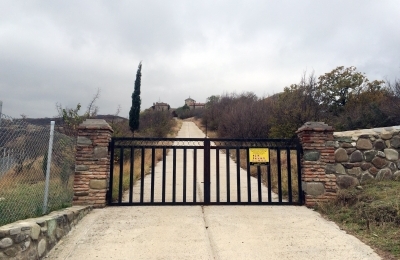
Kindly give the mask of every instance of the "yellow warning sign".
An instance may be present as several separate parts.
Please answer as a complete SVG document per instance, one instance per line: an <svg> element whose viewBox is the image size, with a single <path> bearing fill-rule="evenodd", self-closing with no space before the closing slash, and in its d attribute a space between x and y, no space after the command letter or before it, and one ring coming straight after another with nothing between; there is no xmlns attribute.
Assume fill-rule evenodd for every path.
<svg viewBox="0 0 400 260"><path fill-rule="evenodd" d="M250 164L268 164L269 162L269 149L267 148L250 148L249 151L249 160Z"/></svg>

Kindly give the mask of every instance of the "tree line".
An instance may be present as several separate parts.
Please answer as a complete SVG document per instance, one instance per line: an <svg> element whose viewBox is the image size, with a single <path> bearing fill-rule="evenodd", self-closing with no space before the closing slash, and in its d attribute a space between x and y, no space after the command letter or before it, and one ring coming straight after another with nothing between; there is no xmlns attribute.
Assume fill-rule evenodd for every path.
<svg viewBox="0 0 400 260"><path fill-rule="evenodd" d="M297 129L307 121L322 121L334 127L336 131L341 131L368 128L400 125L400 79L393 82L378 80L369 80L365 74L360 72L354 67L340 66L329 72L317 77L312 73L304 73L298 83L285 87L283 92L264 98L257 97L253 92L240 93L228 93L218 96L213 95L208 98L203 112L197 115L208 128L217 132L219 137L244 138L290 138L294 136Z"/></svg>

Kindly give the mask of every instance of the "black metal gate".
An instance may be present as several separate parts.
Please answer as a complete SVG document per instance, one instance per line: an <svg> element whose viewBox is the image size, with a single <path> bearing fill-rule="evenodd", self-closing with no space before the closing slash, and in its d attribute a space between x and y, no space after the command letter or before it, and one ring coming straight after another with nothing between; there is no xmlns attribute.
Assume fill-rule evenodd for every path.
<svg viewBox="0 0 400 260"><path fill-rule="evenodd" d="M108 205L224 205L260 204L279 205L303 205L303 195L301 189L301 169L300 165L301 145L297 139L235 139L191 138L113 138L110 144L111 154L111 159L108 198ZM257 163L253 164L250 155L258 151L263 151L269 162Z"/></svg>

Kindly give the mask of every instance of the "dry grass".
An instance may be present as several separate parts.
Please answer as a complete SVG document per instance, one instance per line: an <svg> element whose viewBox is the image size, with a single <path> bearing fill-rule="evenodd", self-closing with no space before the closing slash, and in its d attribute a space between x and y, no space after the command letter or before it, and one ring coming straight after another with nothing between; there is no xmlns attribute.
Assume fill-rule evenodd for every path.
<svg viewBox="0 0 400 260"><path fill-rule="evenodd" d="M170 132L168 135L169 138L173 138L177 136L178 133L182 126L183 122L184 121L178 118L174 118L174 121L175 123Z"/></svg>
<svg viewBox="0 0 400 260"><path fill-rule="evenodd" d="M38 158L35 160L26 161L21 172L17 174L13 168L6 173L0 179L0 225L2 225L22 219L40 216L43 214L42 210L44 197L45 185L45 176L42 167L42 162L43 158ZM47 212L70 206L72 202L73 190L73 174L70 172L67 180L62 181L60 177L60 167L56 165L52 165L50 178L49 189L48 208Z"/></svg>
<svg viewBox="0 0 400 260"><path fill-rule="evenodd" d="M133 180L133 184L134 184L141 179L142 158L140 149L135 149L134 156ZM114 164L113 184L112 199L117 201L119 192L120 172L120 168L119 164ZM129 190L130 180L130 161L128 160L123 163L122 171L124 172L122 174L123 178L122 183L122 187L123 191ZM152 162L152 149L145 149L144 167L144 176L150 173ZM154 166L157 162L162 161L163 153L162 149L155 149L155 155Z"/></svg>
<svg viewBox="0 0 400 260"><path fill-rule="evenodd" d="M281 166L281 184L282 194L284 198L287 198L289 193L289 180L288 167L287 154L286 150L280 152L281 160L280 158ZM270 150L270 162L271 180L271 184L272 190L276 193L278 193L278 189L279 187L277 151L275 150ZM297 151L290 151L291 177L291 181L292 195L294 199L298 194L298 176L297 172L298 168L297 163ZM243 169L247 169L247 162L248 156L246 150L240 149L240 167ZM261 173L263 184L268 187L268 170L267 166L261 166ZM257 166L250 166L250 173L252 177L257 177ZM236 163L237 159L236 150L230 150L230 156Z"/></svg>
<svg viewBox="0 0 400 260"><path fill-rule="evenodd" d="M326 203L321 203L317 205L316 209L326 217L335 222L343 229L347 232L354 235L367 244L371 246L385 259L400 259L400 182L392 181L385 181L379 182L374 181L364 184L362 190L354 189L340 190L336 200Z"/></svg>
<svg viewBox="0 0 400 260"><path fill-rule="evenodd" d="M133 185L141 178L142 158L140 149L135 149L134 154ZM120 172L120 168L119 163L115 163L114 166L112 199L117 201L119 192ZM130 161L126 160L123 164L123 174L122 187L123 191L129 190L130 180ZM144 176L150 173L152 162L152 149L145 149L144 167ZM168 137L176 137L182 125L183 121L180 119L174 119L175 124L170 131ZM154 166L158 162L162 160L163 154L163 149L155 149L155 157ZM167 155L169 151L167 149L166 153Z"/></svg>
<svg viewBox="0 0 400 260"><path fill-rule="evenodd" d="M206 128L202 123L200 118L197 118L194 117L190 118L184 120L186 121L190 121L195 123L197 127L198 127L204 132L202 133L206 133ZM210 131L208 128L207 130L207 136L210 138L218 138L217 132L215 131Z"/></svg>

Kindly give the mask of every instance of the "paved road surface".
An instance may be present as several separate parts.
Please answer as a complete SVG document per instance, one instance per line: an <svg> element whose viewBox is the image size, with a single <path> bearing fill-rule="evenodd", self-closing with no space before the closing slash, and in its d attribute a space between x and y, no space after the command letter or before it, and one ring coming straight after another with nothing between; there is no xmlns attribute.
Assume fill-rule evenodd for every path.
<svg viewBox="0 0 400 260"><path fill-rule="evenodd" d="M335 259L380 259L378 255L374 253L372 249L353 237L340 230L334 223L325 220L317 213L304 207L290 206L171 206L157 207L153 206L145 207L110 207L103 209L96 209L83 219L71 233L64 238L48 255L48 259L88 260L93 259L321 259L326 260ZM203 133L191 122L184 122L178 137L204 137Z"/></svg>

